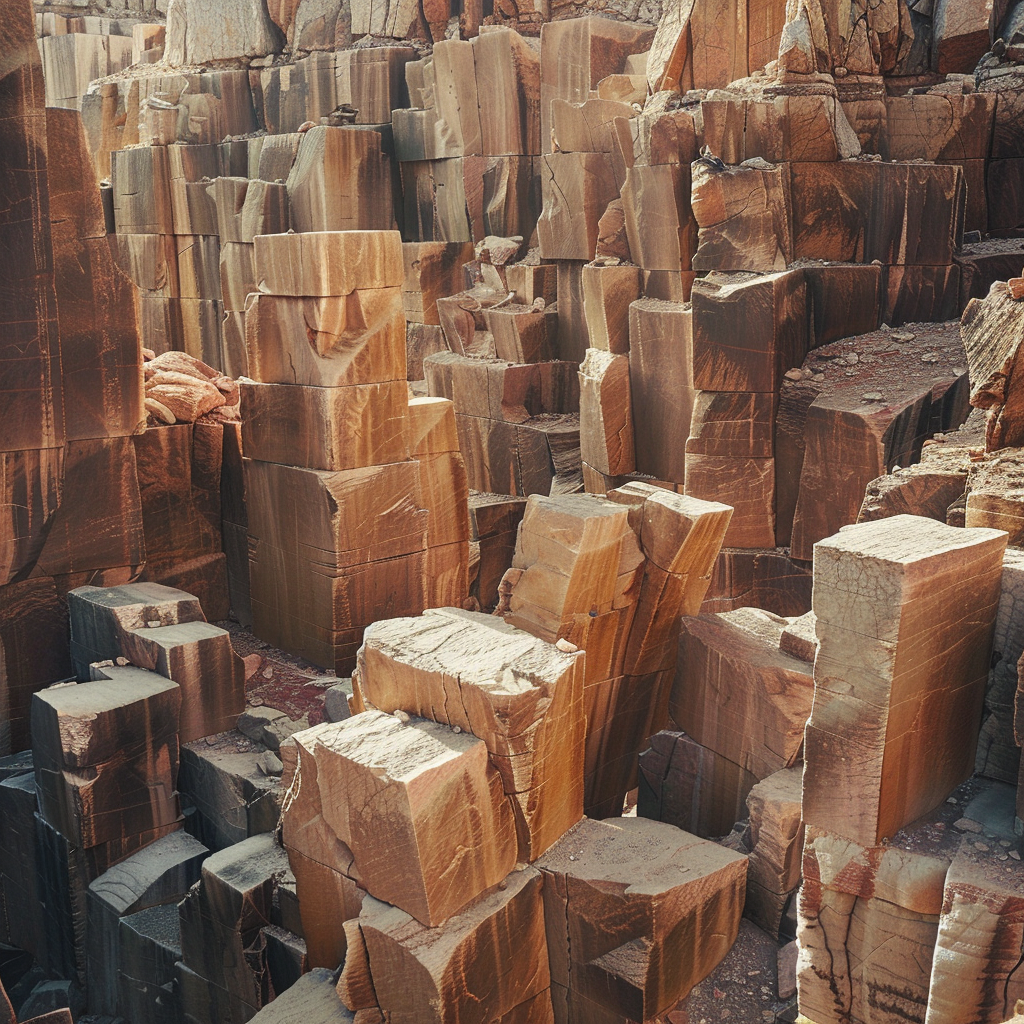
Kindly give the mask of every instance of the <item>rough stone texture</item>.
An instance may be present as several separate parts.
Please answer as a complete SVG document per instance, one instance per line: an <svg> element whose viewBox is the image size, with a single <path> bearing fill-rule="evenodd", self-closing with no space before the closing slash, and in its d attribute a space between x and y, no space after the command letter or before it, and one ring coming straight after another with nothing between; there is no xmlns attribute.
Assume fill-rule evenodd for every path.
<svg viewBox="0 0 1024 1024"><path fill-rule="evenodd" d="M226 0L212 9L198 0L170 0L167 12L167 31L165 55L169 63L180 66L197 65L212 61L242 57L260 57L279 51L282 41L279 32L270 18L264 0Z"/></svg>
<svg viewBox="0 0 1024 1024"><path fill-rule="evenodd" d="M806 734L803 809L805 822L873 846L939 803L972 772L999 595L1006 535L992 530L961 530L918 517L899 516L852 526L815 546L814 604L819 650L814 664L815 696ZM857 764L857 775L850 775L847 765Z"/></svg>
<svg viewBox="0 0 1024 1024"><path fill-rule="evenodd" d="M583 1022L588 1000L631 1021L646 1021L671 1008L722 959L735 939L739 925L746 865L744 857L665 824L638 817L603 821L585 820L573 829L537 863L545 877L544 898L555 1000L567 1001L569 1014L558 1019Z"/></svg>

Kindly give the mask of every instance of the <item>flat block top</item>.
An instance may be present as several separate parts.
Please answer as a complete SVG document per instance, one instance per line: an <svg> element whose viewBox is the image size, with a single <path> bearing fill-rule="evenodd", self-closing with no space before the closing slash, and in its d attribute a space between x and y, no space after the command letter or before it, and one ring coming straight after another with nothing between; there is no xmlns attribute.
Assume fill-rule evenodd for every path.
<svg viewBox="0 0 1024 1024"><path fill-rule="evenodd" d="M654 492L648 496L645 502L645 525L649 525L650 521L655 514L655 508L662 508L693 521L703 515L732 512L732 506L720 502L701 499L691 495L680 494L661 488L654 488Z"/></svg>
<svg viewBox="0 0 1024 1024"><path fill-rule="evenodd" d="M676 315L686 320L692 319L692 302L678 302L645 296L632 301L629 307L631 314L649 313L661 316L670 315Z"/></svg>
<svg viewBox="0 0 1024 1024"><path fill-rule="evenodd" d="M31 709L32 744L38 767L61 764L69 768L96 765L127 749L145 743L162 741L177 733L180 693L178 684L148 670L128 666L93 669L99 678L89 682L57 686L33 694Z"/></svg>
<svg viewBox="0 0 1024 1024"><path fill-rule="evenodd" d="M699 278L694 283L694 294L702 298L711 298L721 300L735 301L741 299L745 289L764 286L770 289L778 282L791 275L795 284L803 281L802 269L788 269L769 273L735 272L713 271L703 278Z"/></svg>
<svg viewBox="0 0 1024 1024"><path fill-rule="evenodd" d="M578 529L578 520L602 517L623 517L624 511L621 505L608 500L602 496L586 494L568 494L552 496L534 494L529 496L525 519L528 522L536 517L543 517L544 529L556 532L560 524L569 529Z"/></svg>
<svg viewBox="0 0 1024 1024"><path fill-rule="evenodd" d="M327 729L317 730L315 744L367 769L380 778L397 782L409 782L418 776L459 758L478 748L483 759L487 756L483 741L468 733L457 733L449 726L419 718L401 718L373 710L360 713Z"/></svg>
<svg viewBox="0 0 1024 1024"><path fill-rule="evenodd" d="M132 633L143 639L168 649L218 637L229 637L228 631L204 620L136 629Z"/></svg>
<svg viewBox="0 0 1024 1024"><path fill-rule="evenodd" d="M863 559L870 559L904 569L923 562L960 552L980 558L998 549L1000 560L1007 536L1006 532L990 529L953 527L929 518L903 514L883 519L846 526L838 533L814 544L816 583L820 567L845 556L853 556Z"/></svg>
<svg viewBox="0 0 1024 1024"><path fill-rule="evenodd" d="M138 938L131 945L141 945L139 937L173 952L176 960L181 960L180 931L180 911L176 903L169 903L155 906L120 917L119 928L122 944L126 943L126 932L134 933Z"/></svg>
<svg viewBox="0 0 1024 1024"><path fill-rule="evenodd" d="M117 674L116 678L100 679L91 682L62 685L39 691L33 695L33 699L52 708L61 717L72 719L93 720L104 714L136 704L141 704L153 697L178 688L178 684L150 671L126 666L124 672Z"/></svg>
<svg viewBox="0 0 1024 1024"><path fill-rule="evenodd" d="M107 870L89 885L89 890L119 915L141 909L149 903L161 902L177 894L177 885L185 872L192 868L197 879L201 860L209 853L205 845L182 830L160 838Z"/></svg>
<svg viewBox="0 0 1024 1024"><path fill-rule="evenodd" d="M252 1018L253 1024L297 1024L301 1021L310 1024L331 1024L354 1021L354 1015L342 1003L335 986L334 973L326 968L313 968Z"/></svg>
<svg viewBox="0 0 1024 1024"><path fill-rule="evenodd" d="M205 885L212 879L216 879L220 890L243 893L272 879L280 881L290 876L288 857L284 849L277 842L274 833L263 833L249 838L211 855L203 864L202 873ZM241 906L233 908L241 911Z"/></svg>
<svg viewBox="0 0 1024 1024"><path fill-rule="evenodd" d="M166 604L173 602L193 604L199 609L199 599L193 595L178 589L151 582L140 582L110 587L83 586L69 592L69 599L75 599L103 607L115 608Z"/></svg>
<svg viewBox="0 0 1024 1024"><path fill-rule="evenodd" d="M391 660L428 672L442 672L496 694L513 695L556 680L570 673L583 653L564 653L554 646L493 616L452 609L432 609L421 616L383 620L367 627L360 656L361 663L367 650L378 652Z"/></svg>
<svg viewBox="0 0 1024 1024"><path fill-rule="evenodd" d="M745 856L686 832L672 825L644 818L623 817L601 821L585 819L568 832L536 862L542 871L620 886L624 895L654 896L688 883L695 882L732 864L745 864Z"/></svg>
<svg viewBox="0 0 1024 1024"><path fill-rule="evenodd" d="M145 582L104 588L89 586L79 587L69 592L68 599L72 640L87 646L95 645L108 656L112 656L114 639L110 631L119 627L125 629L144 626L147 622L156 621L162 624L185 622L205 622L206 618L198 598L187 592L155 583Z"/></svg>

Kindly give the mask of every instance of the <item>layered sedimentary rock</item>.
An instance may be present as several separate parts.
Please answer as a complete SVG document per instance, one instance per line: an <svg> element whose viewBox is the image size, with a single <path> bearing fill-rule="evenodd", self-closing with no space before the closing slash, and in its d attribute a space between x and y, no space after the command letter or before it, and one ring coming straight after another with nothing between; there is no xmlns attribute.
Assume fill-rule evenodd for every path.
<svg viewBox="0 0 1024 1024"><path fill-rule="evenodd" d="M816 546L814 606L818 647L814 668L814 704L806 734L803 811L806 824L830 829L870 847L937 805L972 769L996 614L1005 535L981 529L960 530L926 519L900 516L853 526ZM842 767L845 758L862 766L856 777L850 779ZM914 752L927 744L928 757Z"/></svg>
<svg viewBox="0 0 1024 1024"><path fill-rule="evenodd" d="M113 667L101 670L102 676L94 683L73 684L45 690L34 696L32 713L33 757L42 818L79 849L86 849L154 830L177 821L179 812L175 785L178 765L178 717L182 692L176 683L142 669Z"/></svg>
<svg viewBox="0 0 1024 1024"><path fill-rule="evenodd" d="M553 998L558 1021L584 1021L603 1008L631 1021L647 1020L675 1005L713 966L735 939L742 903L745 862L741 856L662 823L627 818L611 821L584 820L538 862L545 879L544 910L548 928Z"/></svg>
<svg viewBox="0 0 1024 1024"><path fill-rule="evenodd" d="M258 237L255 265L261 293L253 297L246 315L250 373L257 379L242 390L252 609L256 632L315 662L336 669L352 665L363 627L385 613L416 613L429 606L462 603L467 590L468 515L459 499L444 516L437 503L466 493L459 454L417 447L411 432L406 385L401 242L396 231L332 231ZM366 444L352 445L352 430L358 422Z"/></svg>
<svg viewBox="0 0 1024 1024"><path fill-rule="evenodd" d="M375 623L363 641L358 666L359 689L365 700L384 711L402 711L457 727L483 739L515 811L520 857L532 862L583 815L583 754L584 732L583 693L584 656L560 652L555 646L493 618L441 608L414 619L396 619Z"/></svg>

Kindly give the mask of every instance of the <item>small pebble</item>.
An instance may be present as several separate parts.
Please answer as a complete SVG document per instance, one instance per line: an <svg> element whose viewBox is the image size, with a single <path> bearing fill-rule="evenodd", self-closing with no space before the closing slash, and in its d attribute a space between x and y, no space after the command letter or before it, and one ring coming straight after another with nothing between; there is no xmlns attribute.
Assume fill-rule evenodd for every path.
<svg viewBox="0 0 1024 1024"><path fill-rule="evenodd" d="M155 620L148 620L146 623L147 627L151 628L155 628L161 625L159 618Z"/></svg>
<svg viewBox="0 0 1024 1024"><path fill-rule="evenodd" d="M883 400L883 395L879 392L869 392L862 395L862 400L866 402L879 402Z"/></svg>
<svg viewBox="0 0 1024 1024"><path fill-rule="evenodd" d="M116 664L123 667L129 665L129 660L124 657L118 657L116 660Z"/></svg>
<svg viewBox="0 0 1024 1024"><path fill-rule="evenodd" d="M410 721L410 715L406 712L400 709L398 709L393 713L395 718L401 722L406 723Z"/></svg>
<svg viewBox="0 0 1024 1024"><path fill-rule="evenodd" d="M258 770L263 774L267 776L276 777L282 775L283 771L283 764L280 758L271 750L266 750L257 760L256 765Z"/></svg>
<svg viewBox="0 0 1024 1024"><path fill-rule="evenodd" d="M461 734L462 730L460 726L456 725L452 727L452 731L457 734Z"/></svg>
<svg viewBox="0 0 1024 1024"><path fill-rule="evenodd" d="M859 362L859 358L858 353L854 352L847 355L846 359L848 364L853 365L857 364Z"/></svg>
<svg viewBox="0 0 1024 1024"><path fill-rule="evenodd" d="M972 819L965 817L961 817L953 823L955 827L963 831L967 831L977 833L981 833L984 827L978 822Z"/></svg>
<svg viewBox="0 0 1024 1024"><path fill-rule="evenodd" d="M560 639L556 641L555 646L561 651L565 653L574 653L578 651L578 647L565 639Z"/></svg>
<svg viewBox="0 0 1024 1024"><path fill-rule="evenodd" d="M1015 850L1010 850L1009 857L1017 861L1020 861L1021 857L1019 852Z"/></svg>
<svg viewBox="0 0 1024 1024"><path fill-rule="evenodd" d="M974 842L974 848L982 852L988 852L990 848L987 844L980 842Z"/></svg>
<svg viewBox="0 0 1024 1024"><path fill-rule="evenodd" d="M939 355L935 352L929 352L924 354L920 357L922 362L929 364L933 364L939 362Z"/></svg>
<svg viewBox="0 0 1024 1024"><path fill-rule="evenodd" d="M898 343L905 344L916 340L916 335L909 332L896 331L891 334L891 338Z"/></svg>
<svg viewBox="0 0 1024 1024"><path fill-rule="evenodd" d="M798 368L794 368L786 371L784 375L785 379L791 381L799 381L804 379L804 374L802 369Z"/></svg>

